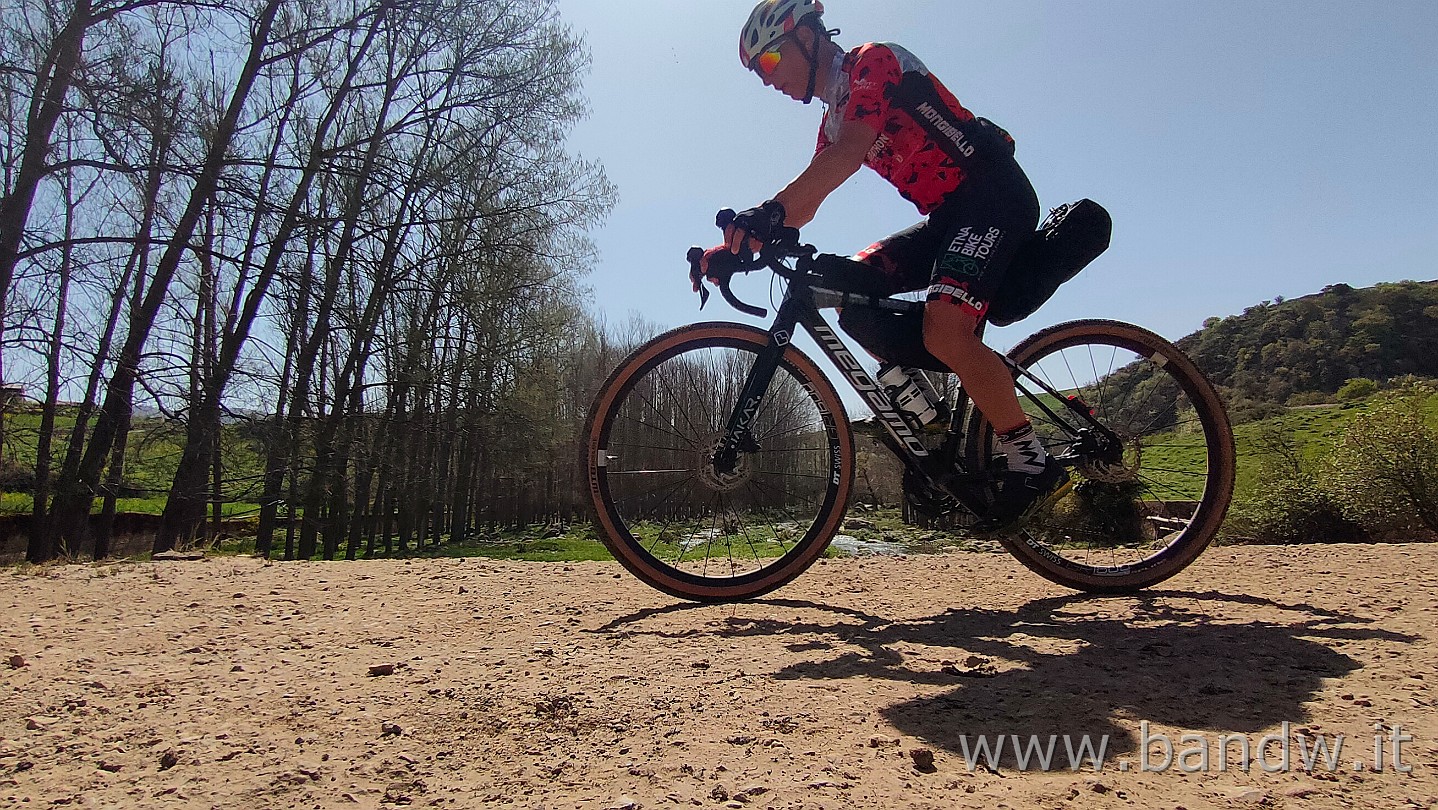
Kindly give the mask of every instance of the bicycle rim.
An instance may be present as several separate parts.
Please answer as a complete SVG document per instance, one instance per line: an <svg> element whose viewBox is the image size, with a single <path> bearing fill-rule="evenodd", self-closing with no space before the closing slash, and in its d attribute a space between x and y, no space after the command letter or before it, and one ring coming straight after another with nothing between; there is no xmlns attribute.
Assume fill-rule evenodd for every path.
<svg viewBox="0 0 1438 810"><path fill-rule="evenodd" d="M1122 442L1101 447L1092 433L1087 439L1072 430L1086 421L1047 392L1039 397L1059 418L1053 418L1028 396L1020 398L1048 452L1067 465L1074 489L1002 542L1032 570L1067 587L1098 592L1127 592L1152 585L1181 571L1203 551L1219 528L1231 499L1234 475L1234 449L1230 424L1218 394L1181 350L1154 333L1126 324L1108 321L1080 321L1056 326L1031 336L1009 353L1014 362L1073 404L1079 404ZM971 434L980 438L975 455L986 459L993 448L992 428L985 423ZM1021 378L1019 383L1036 395L1040 387Z"/></svg>
<svg viewBox="0 0 1438 810"><path fill-rule="evenodd" d="M648 584L678 597L703 601L748 599L779 587L807 568L822 552L839 527L853 476L853 442L838 395L810 360L793 347L787 349L753 420L757 451L741 452L733 468L716 467L713 457L759 352L768 344L768 333L735 324L697 324L662 335L639 349L618 368L596 398L589 426L586 463L601 537L622 564Z"/></svg>

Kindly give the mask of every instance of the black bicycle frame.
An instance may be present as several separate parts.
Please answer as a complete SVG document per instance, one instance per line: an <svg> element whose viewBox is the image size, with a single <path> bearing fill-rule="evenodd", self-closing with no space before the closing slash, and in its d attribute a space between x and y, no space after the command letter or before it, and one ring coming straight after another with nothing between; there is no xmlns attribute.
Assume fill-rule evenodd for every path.
<svg viewBox="0 0 1438 810"><path fill-rule="evenodd" d="M963 470L958 448L965 432L961 421L968 397L962 391L952 410L954 416L945 443L938 451L939 463L929 462L936 455L912 428L889 393L866 370L820 313L821 308L860 306L904 312L923 311L924 303L831 289L812 284L808 273L789 275L790 285L769 330L770 342L758 354L727 427L725 436L714 459L718 470L732 470L740 453L760 450L750 432L760 406L797 326L802 326L870 409L889 435L889 445L906 467L932 484L937 471L952 471L972 475L987 475L985 470ZM1083 435L1084 429L1074 427L1022 384L1025 379L1063 404L1070 416L1094 431L1105 446L1122 446L1117 436L1096 420L1081 400L1065 396L1003 355L995 352L1010 370L1020 391L1056 424L1075 437ZM1077 460L1060 458L1060 462Z"/></svg>

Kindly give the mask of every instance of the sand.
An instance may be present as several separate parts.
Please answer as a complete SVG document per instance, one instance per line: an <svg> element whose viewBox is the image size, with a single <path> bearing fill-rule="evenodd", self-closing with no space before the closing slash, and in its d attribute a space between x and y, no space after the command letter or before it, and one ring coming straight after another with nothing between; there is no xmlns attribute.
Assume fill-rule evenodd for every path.
<svg viewBox="0 0 1438 810"><path fill-rule="evenodd" d="M648 589L612 563L539 564L468 560L271 564L248 558L0 571L0 807L211 807L956 808L1438 807L1438 646L1432 636L1438 609L1438 545L1213 548L1186 573L1140 596L1095 598L1063 591L997 553L826 560L766 600L730 606L693 606ZM1338 769L1304 769L1299 744L1346 735ZM1057 739L1050 771L1015 758L1006 735ZM1240 741L1229 739L1227 768L1218 770L1217 751L1224 733L1256 744L1272 733L1264 761L1240 770ZM1070 770L1063 735L1072 746L1108 737L1103 766ZM968 765L979 735L1005 735L1006 748L990 763ZM1163 770L1163 738L1186 756ZM1374 772L1374 736L1382 741L1383 770ZM1394 736L1401 740L1401 773L1393 763Z"/></svg>

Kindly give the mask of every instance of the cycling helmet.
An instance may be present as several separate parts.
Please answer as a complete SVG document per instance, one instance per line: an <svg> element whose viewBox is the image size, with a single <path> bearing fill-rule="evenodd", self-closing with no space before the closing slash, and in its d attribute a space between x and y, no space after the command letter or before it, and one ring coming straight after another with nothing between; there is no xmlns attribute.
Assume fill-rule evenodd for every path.
<svg viewBox="0 0 1438 810"><path fill-rule="evenodd" d="M817 32L823 30L821 19L823 7L819 0L762 0L753 10L741 33L740 42L740 61L746 69L751 69L757 56L772 46L774 42L790 33L801 24L811 24Z"/></svg>

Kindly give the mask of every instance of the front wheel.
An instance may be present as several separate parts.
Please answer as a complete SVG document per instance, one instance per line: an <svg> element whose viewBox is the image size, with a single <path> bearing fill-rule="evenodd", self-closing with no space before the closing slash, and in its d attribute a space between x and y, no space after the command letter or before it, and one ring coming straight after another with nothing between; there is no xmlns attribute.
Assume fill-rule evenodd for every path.
<svg viewBox="0 0 1438 810"><path fill-rule="evenodd" d="M736 601L762 595L792 580L820 556L838 529L851 492L854 469L853 439L838 393L810 359L792 346L787 347L752 420L754 445L739 452L737 461L715 464L715 456L751 371L771 340L767 332L733 323L702 323L666 332L637 349L616 369L595 398L586 428L585 464L600 537L621 564L646 583L673 596L700 601Z"/></svg>
<svg viewBox="0 0 1438 810"><path fill-rule="evenodd" d="M1183 351L1152 332L1119 321L1087 320L1057 325L1032 335L1011 350L1009 359L1056 394L1020 375L1020 401L1049 453L1067 466L1075 487L1059 501L1001 542L1026 566L1060 585L1093 592L1128 592L1160 583L1192 563L1216 535L1228 508L1234 486L1235 454L1231 425L1217 392ZM976 414L970 424L970 461L986 464L994 449L992 428Z"/></svg>

